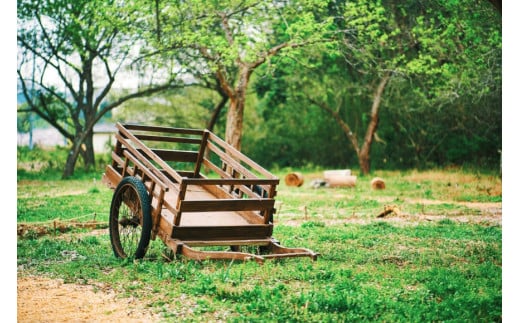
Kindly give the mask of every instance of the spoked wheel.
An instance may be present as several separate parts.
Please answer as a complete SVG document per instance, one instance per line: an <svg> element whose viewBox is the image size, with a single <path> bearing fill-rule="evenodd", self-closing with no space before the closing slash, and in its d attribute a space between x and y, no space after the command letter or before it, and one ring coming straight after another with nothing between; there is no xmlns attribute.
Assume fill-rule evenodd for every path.
<svg viewBox="0 0 520 323"><path fill-rule="evenodd" d="M133 257L137 259L143 258L146 253L149 244L152 224L150 200L145 185L136 177L129 176L122 179L116 188L111 202L109 225L110 239L115 256L122 258Z"/></svg>

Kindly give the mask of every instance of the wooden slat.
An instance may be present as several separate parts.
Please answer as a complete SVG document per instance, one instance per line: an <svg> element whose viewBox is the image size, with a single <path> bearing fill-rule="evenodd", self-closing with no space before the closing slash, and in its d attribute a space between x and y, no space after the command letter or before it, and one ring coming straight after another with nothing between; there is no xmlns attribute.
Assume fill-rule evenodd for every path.
<svg viewBox="0 0 520 323"><path fill-rule="evenodd" d="M247 226L213 226L209 227L199 226L195 227L177 226L172 228L172 238L188 242L191 241L198 241L203 240L207 241L228 240L246 240L263 239L271 237L273 228L272 225L249 225Z"/></svg>
<svg viewBox="0 0 520 323"><path fill-rule="evenodd" d="M134 134L136 138L145 141L167 142L183 143L200 145L201 143L201 139L197 138L174 137L166 136L154 135L138 134Z"/></svg>
<svg viewBox="0 0 520 323"><path fill-rule="evenodd" d="M124 128L130 130L144 131L155 132L160 132L176 134L181 134L198 135L202 136L204 131L199 129L177 128L157 126L141 125L137 124L121 123L117 123Z"/></svg>
<svg viewBox="0 0 520 323"><path fill-rule="evenodd" d="M268 192L273 192L273 196L269 195L270 198L274 197L276 191L275 187L279 184L279 179L277 178L275 179L254 179L255 183L251 184L254 185L259 186L264 190ZM204 165L211 169L211 170L215 172L222 177L221 181L232 179L235 181L245 180L241 179L231 178L230 175L219 168L208 160L204 158ZM263 197L258 194L253 192L248 188L244 186L236 186L241 190L249 196L254 196ZM246 180L251 180L250 178ZM219 185L218 183L214 185ZM229 183L225 185L230 185Z"/></svg>
<svg viewBox="0 0 520 323"><path fill-rule="evenodd" d="M274 208L274 199L263 199L259 200L253 199L219 199L217 200L185 200L181 201L179 210L182 212L201 212L224 211L243 211L264 210L268 210Z"/></svg>
<svg viewBox="0 0 520 323"><path fill-rule="evenodd" d="M198 153L193 151L174 150L164 149L151 149L155 154L165 161L191 162L193 163L197 161ZM138 149L139 153L143 153L143 149Z"/></svg>
<svg viewBox="0 0 520 323"><path fill-rule="evenodd" d="M117 164L121 167L122 167L124 163L123 159L119 155L114 152L112 152L112 156L113 162Z"/></svg>
<svg viewBox="0 0 520 323"><path fill-rule="evenodd" d="M195 177L198 177L200 174L200 169L202 165L206 148L208 140L209 134L210 132L207 130L205 130L203 135L202 138L199 149L194 171Z"/></svg>
<svg viewBox="0 0 520 323"><path fill-rule="evenodd" d="M189 185L275 185L279 183L279 179L270 179L248 178L243 179L239 178L222 178L218 179L206 178L191 178L183 180Z"/></svg>
<svg viewBox="0 0 520 323"><path fill-rule="evenodd" d="M237 198L237 196L232 195L230 192L219 185L201 185L204 189L216 196L218 198ZM235 189L239 189L242 193L247 195L250 198L254 198L256 199L265 198L254 192L247 187L242 185L237 185L239 186L235 186Z"/></svg>

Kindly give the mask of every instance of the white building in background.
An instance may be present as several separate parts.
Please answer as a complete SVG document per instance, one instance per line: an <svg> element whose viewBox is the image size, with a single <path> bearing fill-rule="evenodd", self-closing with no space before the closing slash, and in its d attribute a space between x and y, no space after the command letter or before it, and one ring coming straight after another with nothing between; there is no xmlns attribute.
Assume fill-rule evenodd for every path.
<svg viewBox="0 0 520 323"><path fill-rule="evenodd" d="M55 128L49 127L51 128L39 128L33 129L32 136L32 140L34 145L44 148L60 146L67 146L68 144L64 136L59 133ZM116 131L115 125L109 124L100 124L95 126L94 127L94 151L97 153L109 152L115 143L115 139L114 135ZM30 133L23 133L17 132L17 146L29 146Z"/></svg>

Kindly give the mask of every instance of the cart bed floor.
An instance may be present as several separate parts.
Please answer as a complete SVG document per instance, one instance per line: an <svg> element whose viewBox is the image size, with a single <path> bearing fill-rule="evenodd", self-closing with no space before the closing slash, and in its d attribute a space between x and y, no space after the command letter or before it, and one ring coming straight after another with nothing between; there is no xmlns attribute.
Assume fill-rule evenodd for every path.
<svg viewBox="0 0 520 323"><path fill-rule="evenodd" d="M242 226L251 224L242 216L238 212L230 211L220 211L218 212L183 212L181 219L180 226ZM217 198L202 187L193 185L194 186L188 186L186 193L185 200L216 200ZM171 190L165 194L165 199L170 205L175 205L177 198L177 190ZM162 218L173 224L173 214L163 207L162 214Z"/></svg>

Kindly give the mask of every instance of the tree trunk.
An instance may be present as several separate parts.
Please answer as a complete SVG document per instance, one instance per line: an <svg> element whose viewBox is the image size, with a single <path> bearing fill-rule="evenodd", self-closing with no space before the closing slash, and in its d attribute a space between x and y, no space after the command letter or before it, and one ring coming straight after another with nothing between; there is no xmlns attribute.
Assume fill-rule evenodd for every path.
<svg viewBox="0 0 520 323"><path fill-rule="evenodd" d="M241 146L241 142L243 123L244 101L243 99L234 98L230 98L230 102L228 111L227 116L225 138L226 142L238 150L240 150Z"/></svg>
<svg viewBox="0 0 520 323"><path fill-rule="evenodd" d="M81 153L84 163L85 169L87 170L91 169L95 169L95 157L93 141L93 132L92 130L88 132L86 137L84 141L84 145L80 145L82 146Z"/></svg>
<svg viewBox="0 0 520 323"><path fill-rule="evenodd" d="M66 162L64 171L62 175L62 179L70 178L74 173L76 164L80 155L82 157L85 165L86 170L90 169L91 167L95 167L95 155L93 145L93 133L92 129L85 133L79 130L75 131L81 135L75 136L72 141L72 147L69 152Z"/></svg>
<svg viewBox="0 0 520 323"><path fill-rule="evenodd" d="M246 97L246 92L250 76L253 70L245 66L240 69L238 81L234 91L235 95L229 97L230 103L227 115L225 139L229 144L238 150L241 150L241 142L243 130L243 119Z"/></svg>
<svg viewBox="0 0 520 323"><path fill-rule="evenodd" d="M360 170L362 175L366 175L370 173L371 164L370 161L370 154L368 150L363 149L358 155L358 161L360 166Z"/></svg>
<svg viewBox="0 0 520 323"><path fill-rule="evenodd" d="M79 141L76 137L73 143L73 145L67 157L67 158L63 174L62 175L62 179L66 179L71 177L74 173L75 166L81 150L81 141Z"/></svg>
<svg viewBox="0 0 520 323"><path fill-rule="evenodd" d="M221 94L221 99L217 105L216 106L213 112L210 120L207 124L206 128L212 132L217 121L221 111L224 107L228 100L228 96L224 95L226 94Z"/></svg>
<svg viewBox="0 0 520 323"><path fill-rule="evenodd" d="M366 175L370 173L371 166L370 159L370 155L371 147L374 137L376 131L378 126L379 120L379 110L381 103L383 93L386 86L390 78L390 73L386 73L383 77L374 93L374 97L371 110L370 121L367 127L363 144L361 149L358 154L358 158L362 175Z"/></svg>

